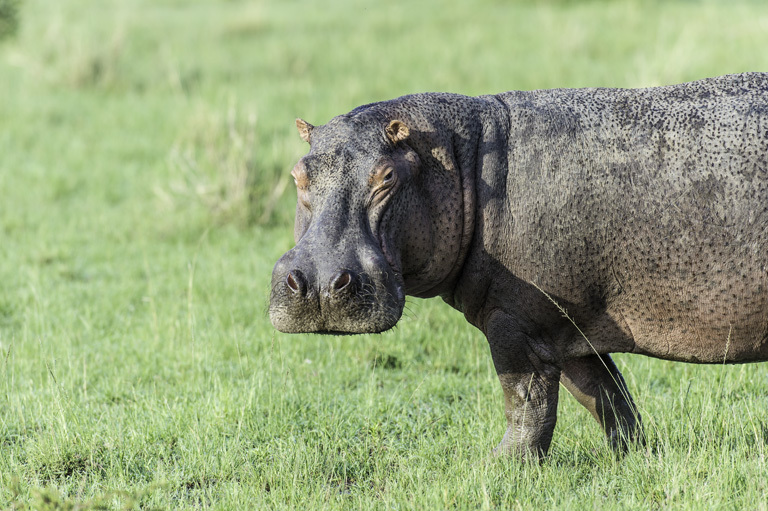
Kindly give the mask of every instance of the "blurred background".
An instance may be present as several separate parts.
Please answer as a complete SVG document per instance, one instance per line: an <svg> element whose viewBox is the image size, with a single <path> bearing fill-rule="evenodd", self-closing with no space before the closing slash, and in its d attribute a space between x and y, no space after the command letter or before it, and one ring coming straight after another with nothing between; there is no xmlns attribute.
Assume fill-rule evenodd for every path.
<svg viewBox="0 0 768 511"><path fill-rule="evenodd" d="M244 226L290 224L293 195L287 173L305 148L294 132L293 119L299 115L317 125L358 105L423 91L446 91L475 95L518 89L565 87L640 87L667 84L729 73L765 69L768 16L760 2L485 0L454 5L432 0L415 3L397 0L376 3L348 0L318 2L213 0L189 2L180 0L80 1L1 0L2 78L3 166L14 178L2 177L3 190L25 191L26 200L15 206L15 217L46 193L57 195L56 208L89 207L101 195L103 207L145 207L190 219ZM46 210L35 206L30 214L43 214Z"/></svg>

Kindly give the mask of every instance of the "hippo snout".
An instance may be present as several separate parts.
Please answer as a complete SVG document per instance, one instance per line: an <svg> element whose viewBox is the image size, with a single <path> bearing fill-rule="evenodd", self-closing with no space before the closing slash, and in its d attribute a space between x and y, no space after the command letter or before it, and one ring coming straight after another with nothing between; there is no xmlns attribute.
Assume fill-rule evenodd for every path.
<svg viewBox="0 0 768 511"><path fill-rule="evenodd" d="M300 270L293 270L288 272L285 278L285 284L289 290L299 297L305 297L307 290L307 281L303 274Z"/></svg>
<svg viewBox="0 0 768 511"><path fill-rule="evenodd" d="M273 327L285 333L328 333L345 334L382 332L394 326L401 316L404 303L404 292L395 272L390 269L383 257L365 257L365 267L361 262L339 259L333 264L324 264L294 249L285 254L276 264L273 273L269 312Z"/></svg>
<svg viewBox="0 0 768 511"><path fill-rule="evenodd" d="M336 299L355 292L360 288L361 276L348 270L340 270L334 274L326 287L319 289L320 295L328 299ZM307 278L301 270L297 269L293 269L288 271L284 279L284 284L297 300L306 298L309 288L309 284Z"/></svg>
<svg viewBox="0 0 768 511"><path fill-rule="evenodd" d="M340 296L344 293L354 292L357 286L356 285L360 278L346 270L342 270L335 274L329 286L329 292L331 295Z"/></svg>

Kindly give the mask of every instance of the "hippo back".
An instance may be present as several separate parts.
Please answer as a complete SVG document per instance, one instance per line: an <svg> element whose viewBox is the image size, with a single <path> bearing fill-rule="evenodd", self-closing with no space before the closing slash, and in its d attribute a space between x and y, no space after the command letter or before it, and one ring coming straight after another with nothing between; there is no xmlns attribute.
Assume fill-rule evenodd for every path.
<svg viewBox="0 0 768 511"><path fill-rule="evenodd" d="M490 98L508 111L506 168L483 167L478 178L478 227L484 231L485 251L518 278L531 283L573 307L583 329L592 332L595 344L621 344L615 337L623 337L622 349L666 358L706 362L768 359L768 299L766 275L768 234L768 74L750 73L650 89L565 89L505 93Z"/></svg>

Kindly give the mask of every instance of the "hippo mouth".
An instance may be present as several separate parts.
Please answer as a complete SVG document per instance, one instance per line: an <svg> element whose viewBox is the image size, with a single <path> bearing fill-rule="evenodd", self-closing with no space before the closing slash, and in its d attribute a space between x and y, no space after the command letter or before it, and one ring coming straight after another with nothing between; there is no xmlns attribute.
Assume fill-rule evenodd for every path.
<svg viewBox="0 0 768 511"><path fill-rule="evenodd" d="M404 286L401 276L392 266L382 250L370 250L355 259L357 264L346 263L341 269L328 268L329 264L323 259L324 266L314 257L302 257L307 253L297 246L278 261L273 272L269 311L271 322L277 330L288 333L313 333L339 335L383 332L393 327L401 317L405 302Z"/></svg>
<svg viewBox="0 0 768 511"><path fill-rule="evenodd" d="M388 247L385 237L380 235L378 238L380 248L384 258L388 265L390 270L392 271L398 280L402 280L402 273L398 270L399 266L398 262L396 261Z"/></svg>
<svg viewBox="0 0 768 511"><path fill-rule="evenodd" d="M321 306L314 305L320 300L307 300L276 291L271 296L269 312L272 324L278 330L285 333L312 333L334 335L350 335L368 333L380 333L394 327L402 314L404 299L401 303L389 293L385 299L351 297L343 302L328 304Z"/></svg>

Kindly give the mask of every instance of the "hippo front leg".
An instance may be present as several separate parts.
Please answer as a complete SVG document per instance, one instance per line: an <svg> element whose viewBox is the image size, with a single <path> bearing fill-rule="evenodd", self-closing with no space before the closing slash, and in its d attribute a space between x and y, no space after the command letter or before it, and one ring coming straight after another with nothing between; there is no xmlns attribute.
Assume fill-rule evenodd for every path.
<svg viewBox="0 0 768 511"><path fill-rule="evenodd" d="M525 458L540 458L546 455L550 445L556 422L560 374L560 370L553 365L544 362L534 353L529 343L531 339L519 331L509 316L500 312L495 312L488 321L486 332L493 360L505 397L505 413L508 424L507 429L500 443L494 452L498 454L506 453Z"/></svg>
<svg viewBox="0 0 768 511"><path fill-rule="evenodd" d="M618 451L625 451L630 443L637 441L642 442L643 437L641 419L623 378L610 356L606 355L593 355L571 360L565 363L562 368L561 381L566 388L593 416L603 428L612 447Z"/></svg>

